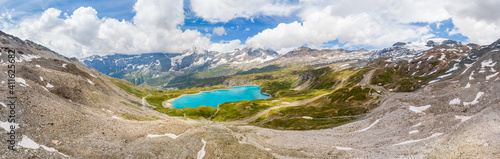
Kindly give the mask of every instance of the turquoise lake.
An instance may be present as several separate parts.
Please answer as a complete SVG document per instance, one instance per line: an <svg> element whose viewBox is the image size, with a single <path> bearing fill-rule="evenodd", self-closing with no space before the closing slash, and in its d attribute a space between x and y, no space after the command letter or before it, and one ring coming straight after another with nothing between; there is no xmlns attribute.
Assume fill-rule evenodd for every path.
<svg viewBox="0 0 500 159"><path fill-rule="evenodd" d="M188 95L183 96L177 99L172 102L172 106L175 108L196 107L204 105L209 106L216 108L220 104L227 102L232 102L246 100L262 99L266 99L270 98L268 95L260 93L260 87L251 85L246 85L248 86L230 87L230 90L216 90L208 92L203 92L198 94Z"/></svg>

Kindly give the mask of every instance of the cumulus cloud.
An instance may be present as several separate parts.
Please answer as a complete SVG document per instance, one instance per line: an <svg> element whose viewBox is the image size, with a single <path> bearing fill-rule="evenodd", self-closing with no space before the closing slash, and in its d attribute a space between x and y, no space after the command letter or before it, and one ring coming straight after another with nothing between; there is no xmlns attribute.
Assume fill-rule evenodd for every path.
<svg viewBox="0 0 500 159"><path fill-rule="evenodd" d="M498 8L500 8L500 2L496 1L488 0L480 0L474 1L458 0L452 5L446 6L448 11L450 12L452 21L456 28L451 31L450 34L455 34L459 33L469 38L470 42L481 44L488 44L500 38L500 12L498 12Z"/></svg>
<svg viewBox="0 0 500 159"><path fill-rule="evenodd" d="M238 40L234 40L226 42L223 41L219 43L213 43L209 46L208 50L213 51L224 52L222 53L230 52L237 48L242 49L240 48L244 48L244 45L242 45L240 40L236 39Z"/></svg>
<svg viewBox="0 0 500 159"><path fill-rule="evenodd" d="M226 32L223 26L219 26L221 27L215 27L213 30L213 34L220 36L225 35L226 35Z"/></svg>
<svg viewBox="0 0 500 159"><path fill-rule="evenodd" d="M220 22L227 22L232 19L237 18L249 18L261 15L270 16L288 16L296 10L300 8L298 5L294 5L288 0L209 0L211 1L203 0L191 0L191 7L196 16L203 18L203 19L213 23Z"/></svg>
<svg viewBox="0 0 500 159"><path fill-rule="evenodd" d="M130 53L165 52L182 52L187 49L192 49L193 47L206 48L210 45L210 39L195 30L189 30L182 31L178 26L184 23L184 13L182 0L138 0L134 7L136 14L133 18L133 21L121 21L111 18L106 18L98 19L96 10L90 7L82 7L77 9L69 16L61 17L61 11L53 8L48 9L39 16L24 19L17 25L10 27L6 27L6 31L22 38L29 39L42 44L64 55L69 56L83 57L95 54Z"/></svg>
<svg viewBox="0 0 500 159"><path fill-rule="evenodd" d="M338 39L340 43L346 43L346 47L357 45L381 46L391 44L397 41L410 41L418 40L419 37L427 36L429 33L429 28L418 28L391 22L383 17L377 17L373 14L361 13L353 15L343 16L336 16L333 12L333 7L327 7L321 11L310 14L304 18L302 23L296 21L288 24L282 23L275 28L271 29L267 29L255 36L248 39L246 45L253 47L257 47L278 50L285 48L290 48L299 46L306 44L313 48L319 48L324 43Z"/></svg>
<svg viewBox="0 0 500 159"><path fill-rule="evenodd" d="M359 45L381 47L387 46L398 41L421 41L434 36L428 26L419 26L410 24L420 22L439 25L442 20L451 19L456 28L449 31L450 35L459 33L468 37L470 42L481 44L488 44L500 37L500 12L495 11L500 7L499 2L489 0L469 1L465 0L455 1L439 1L427 0L411 1L389 0L378 1L358 0L341 0L337 1L317 0L300 0L300 8L297 15L301 20L290 23L281 23L277 27L264 30L256 35L247 39L246 46L259 47L280 50L286 50L306 44L311 47L318 48L323 44L330 41L337 40L341 43L346 43L346 47Z"/></svg>

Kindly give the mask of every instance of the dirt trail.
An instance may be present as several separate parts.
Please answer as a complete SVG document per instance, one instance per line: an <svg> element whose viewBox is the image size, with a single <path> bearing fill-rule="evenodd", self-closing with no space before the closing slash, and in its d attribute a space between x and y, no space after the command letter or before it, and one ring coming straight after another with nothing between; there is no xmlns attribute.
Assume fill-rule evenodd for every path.
<svg viewBox="0 0 500 159"><path fill-rule="evenodd" d="M149 95L142 97L142 105L145 107L149 106L148 105L147 101L146 100L147 96L148 97L152 95L150 93Z"/></svg>
<svg viewBox="0 0 500 159"><path fill-rule="evenodd" d="M376 70L374 69L372 70L371 70L367 73L364 75L363 75L364 77L360 82L359 84L362 86L365 86L370 85L370 82L374 73Z"/></svg>
<svg viewBox="0 0 500 159"><path fill-rule="evenodd" d="M254 121L258 118L268 113L272 110L289 107L299 106L304 105L315 100L331 93L326 93L321 95L320 95L310 99L307 99L293 102L285 105L281 105L269 108L259 112L258 113L244 119L236 121L226 122L220 122L226 124L238 125L243 124L247 124L250 122Z"/></svg>

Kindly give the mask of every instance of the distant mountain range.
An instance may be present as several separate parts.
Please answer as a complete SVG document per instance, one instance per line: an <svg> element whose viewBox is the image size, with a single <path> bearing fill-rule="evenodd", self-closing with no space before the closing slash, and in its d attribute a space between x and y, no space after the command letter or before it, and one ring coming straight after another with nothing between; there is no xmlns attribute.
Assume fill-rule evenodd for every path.
<svg viewBox="0 0 500 159"><path fill-rule="evenodd" d="M96 55L80 59L80 61L88 67L95 69L107 75L118 78L126 79L134 84L154 87L169 88L173 87L171 81L180 76L184 76L188 75L197 78L209 78L233 75L239 73L253 69L260 69L268 66L281 67L285 67L289 65L315 65L320 66L339 62L357 60L371 60L383 57L392 57L393 60L400 60L419 56L437 46L461 46L461 42L445 39L429 39L425 43L397 42L393 46L386 48L372 51L363 49L357 50L331 49L323 49L319 50L306 47L302 47L281 55L272 50L256 49L250 48L238 49L228 53L224 53L213 51L187 51L183 53L149 53L134 55L117 54L102 56Z"/></svg>

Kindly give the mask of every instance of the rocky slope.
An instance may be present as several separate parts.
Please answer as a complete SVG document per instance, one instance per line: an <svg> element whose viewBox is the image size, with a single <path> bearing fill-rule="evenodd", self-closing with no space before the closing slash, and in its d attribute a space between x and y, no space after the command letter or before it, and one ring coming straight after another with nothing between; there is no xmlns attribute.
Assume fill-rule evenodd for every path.
<svg viewBox="0 0 500 159"><path fill-rule="evenodd" d="M461 46L463 45L459 42L453 40L443 39L430 39L423 43L417 43L407 42L409 43L402 42L398 42L394 44L390 47L374 51L373 54L370 55L369 59L371 60L380 58L385 57L390 57L394 60L408 59L409 58L417 57L436 47L454 47Z"/></svg>
<svg viewBox="0 0 500 159"><path fill-rule="evenodd" d="M460 60L456 74L451 75L450 79L435 83L411 93L397 93L392 95L368 114L367 118L335 128L310 131L283 131L257 128L248 126L239 128L239 132L244 133L243 142L257 144L269 149L273 155L282 158L496 158L500 157L500 119L498 115L500 111L500 93L496 90L500 89L500 77L498 73L500 66L500 40L468 55Z"/></svg>
<svg viewBox="0 0 500 159"><path fill-rule="evenodd" d="M442 45L436 46L430 50L416 57L405 59L407 60L398 60L392 57L382 58L371 61L368 66L377 68L372 81L373 84L382 84L386 88L393 91L402 92L400 91L406 92L413 91L421 87L430 83L434 83L449 77L454 74L459 67L459 63L458 62L471 52L478 50L481 46L474 44L468 44L466 45L459 44L450 46Z"/></svg>

